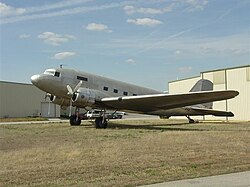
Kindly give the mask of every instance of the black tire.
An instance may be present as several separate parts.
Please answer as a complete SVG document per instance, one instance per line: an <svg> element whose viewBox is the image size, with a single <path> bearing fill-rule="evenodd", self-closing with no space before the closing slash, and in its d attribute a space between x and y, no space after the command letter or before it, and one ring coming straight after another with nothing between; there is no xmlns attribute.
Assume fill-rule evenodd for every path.
<svg viewBox="0 0 250 187"><path fill-rule="evenodd" d="M103 117L99 117L95 119L95 126L97 129L100 128L106 129L107 127L107 123L106 118L103 122Z"/></svg>
<svg viewBox="0 0 250 187"><path fill-rule="evenodd" d="M81 124L81 120L76 118L78 117L75 115L71 115L70 118L70 125L73 126L79 126Z"/></svg>

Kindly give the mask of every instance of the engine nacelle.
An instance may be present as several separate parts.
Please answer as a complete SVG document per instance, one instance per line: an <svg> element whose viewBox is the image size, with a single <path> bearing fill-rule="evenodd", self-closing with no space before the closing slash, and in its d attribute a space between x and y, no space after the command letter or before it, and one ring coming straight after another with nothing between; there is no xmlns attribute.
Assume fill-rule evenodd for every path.
<svg viewBox="0 0 250 187"><path fill-rule="evenodd" d="M57 104L63 106L69 106L70 104L69 100L68 100L54 96L55 95L51 95L50 97L50 101L55 104Z"/></svg>
<svg viewBox="0 0 250 187"><path fill-rule="evenodd" d="M96 98L96 91L92 89L86 88L79 88L76 93L74 93L72 97L73 105L78 106L91 106L95 104Z"/></svg>

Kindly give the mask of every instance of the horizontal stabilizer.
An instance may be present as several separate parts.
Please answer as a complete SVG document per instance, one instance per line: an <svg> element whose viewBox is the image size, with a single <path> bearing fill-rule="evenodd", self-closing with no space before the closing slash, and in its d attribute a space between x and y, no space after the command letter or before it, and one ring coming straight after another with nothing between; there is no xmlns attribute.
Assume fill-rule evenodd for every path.
<svg viewBox="0 0 250 187"><path fill-rule="evenodd" d="M233 117L234 115L232 112L228 111L223 111L210 109L202 108L190 107L190 108L201 115L207 115L222 116L229 117Z"/></svg>

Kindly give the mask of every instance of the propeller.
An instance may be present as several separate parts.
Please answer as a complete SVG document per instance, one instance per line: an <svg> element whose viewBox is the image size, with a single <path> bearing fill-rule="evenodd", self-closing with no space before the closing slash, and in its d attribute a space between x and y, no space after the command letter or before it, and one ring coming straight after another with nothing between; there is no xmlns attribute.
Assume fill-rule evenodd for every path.
<svg viewBox="0 0 250 187"><path fill-rule="evenodd" d="M82 81L80 81L75 87L73 90L70 86L71 85L68 85L66 86L68 91L68 95L72 96L71 97L70 101L70 105L69 108L70 106L69 116L71 116L72 110L72 98L77 91L81 86L82 85Z"/></svg>

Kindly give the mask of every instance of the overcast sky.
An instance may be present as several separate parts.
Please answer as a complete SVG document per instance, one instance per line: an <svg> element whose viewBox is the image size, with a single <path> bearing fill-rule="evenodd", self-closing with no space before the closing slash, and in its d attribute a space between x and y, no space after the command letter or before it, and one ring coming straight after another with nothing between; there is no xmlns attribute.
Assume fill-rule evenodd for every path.
<svg viewBox="0 0 250 187"><path fill-rule="evenodd" d="M43 72L46 68L57 67L63 64L65 68L72 68L124 81L159 90L167 90L167 82L192 76L198 76L200 72L214 69L238 66L250 64L250 36L249 32L250 12L250 0L244 0L130 0L53 0L0 0L0 80L29 83L31 75Z"/></svg>

